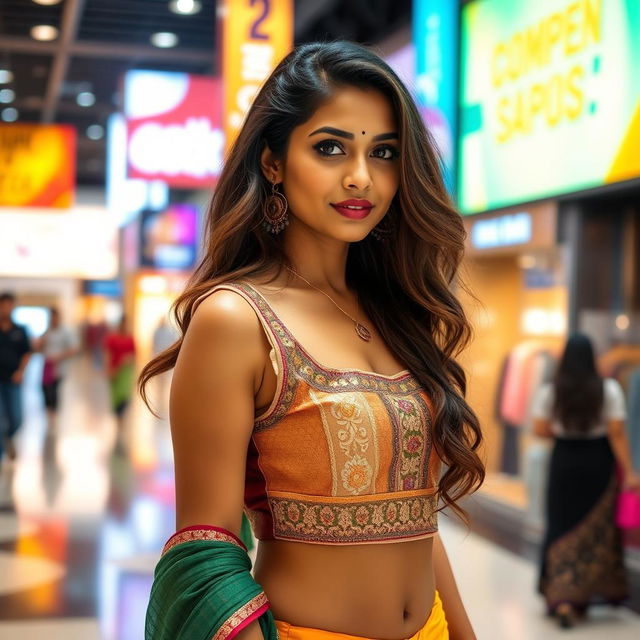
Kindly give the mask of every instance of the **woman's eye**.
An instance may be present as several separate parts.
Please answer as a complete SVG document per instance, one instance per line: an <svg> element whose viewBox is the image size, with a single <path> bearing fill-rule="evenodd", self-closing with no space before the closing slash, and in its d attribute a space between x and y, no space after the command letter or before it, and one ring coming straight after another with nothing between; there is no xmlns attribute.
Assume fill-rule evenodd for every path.
<svg viewBox="0 0 640 640"><path fill-rule="evenodd" d="M373 152L373 156L381 159L390 160L394 158L398 157L399 153L395 148L387 145L376 148Z"/></svg>
<svg viewBox="0 0 640 640"><path fill-rule="evenodd" d="M333 141L324 141L314 145L314 149L322 155L327 156L332 156L339 155L343 153L341 148L337 142Z"/></svg>

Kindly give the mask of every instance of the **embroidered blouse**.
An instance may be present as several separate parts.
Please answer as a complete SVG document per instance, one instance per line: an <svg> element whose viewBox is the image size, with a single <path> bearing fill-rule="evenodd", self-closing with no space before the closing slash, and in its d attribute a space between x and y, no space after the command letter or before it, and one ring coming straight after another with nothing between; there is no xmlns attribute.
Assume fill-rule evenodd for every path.
<svg viewBox="0 0 640 640"><path fill-rule="evenodd" d="M277 375L277 389L271 405L256 418L247 458L245 489L245 511L259 540L277 539L319 544L354 544L387 543L428 538L437 532L436 493L440 463L432 442L430 400L416 378L407 370L388 376L365 371L328 368L318 363L291 334L262 295L249 283L234 282L218 285L215 289L230 289L241 295L254 308L272 347L270 358Z"/></svg>

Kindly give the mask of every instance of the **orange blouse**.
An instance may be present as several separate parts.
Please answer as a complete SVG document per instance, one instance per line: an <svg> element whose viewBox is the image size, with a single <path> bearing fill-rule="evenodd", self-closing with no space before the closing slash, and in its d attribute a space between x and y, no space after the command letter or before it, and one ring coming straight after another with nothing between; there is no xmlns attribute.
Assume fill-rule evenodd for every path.
<svg viewBox="0 0 640 640"><path fill-rule="evenodd" d="M233 282L214 287L235 290L251 305L260 320L272 347L270 357L277 374L277 389L272 403L255 421L247 459L245 491L245 510L258 539L276 539L321 544L354 544L387 543L426 538L437 533L436 492L440 464L432 442L430 400L415 377L407 370L389 377L364 371L326 368L315 361L287 329L261 294L249 283Z"/></svg>

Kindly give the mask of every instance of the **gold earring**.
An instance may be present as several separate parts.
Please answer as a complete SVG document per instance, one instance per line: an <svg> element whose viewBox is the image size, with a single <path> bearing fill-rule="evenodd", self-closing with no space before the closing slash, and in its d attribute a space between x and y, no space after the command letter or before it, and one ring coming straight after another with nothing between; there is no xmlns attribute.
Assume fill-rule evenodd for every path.
<svg viewBox="0 0 640 640"><path fill-rule="evenodd" d="M288 207L288 203L284 194L278 191L276 183L272 183L272 193L266 199L263 211L263 226L266 230L275 235L281 232L289 224Z"/></svg>

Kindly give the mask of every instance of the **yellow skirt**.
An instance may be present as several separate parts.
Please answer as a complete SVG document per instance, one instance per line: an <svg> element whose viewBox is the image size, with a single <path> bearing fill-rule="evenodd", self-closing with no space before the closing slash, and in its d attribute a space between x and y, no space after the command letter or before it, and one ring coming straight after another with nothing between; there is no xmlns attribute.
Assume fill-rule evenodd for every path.
<svg viewBox="0 0 640 640"><path fill-rule="evenodd" d="M295 626L283 621L275 620L280 640L368 640L362 637L319 629ZM441 601L437 590L430 615L423 627L407 640L449 640L448 627Z"/></svg>

